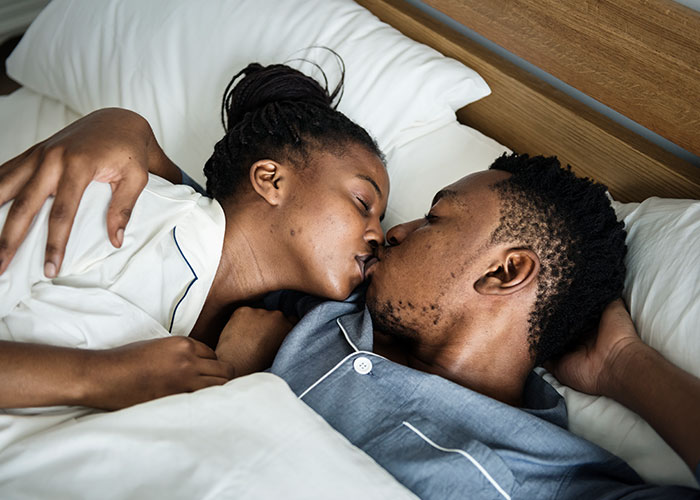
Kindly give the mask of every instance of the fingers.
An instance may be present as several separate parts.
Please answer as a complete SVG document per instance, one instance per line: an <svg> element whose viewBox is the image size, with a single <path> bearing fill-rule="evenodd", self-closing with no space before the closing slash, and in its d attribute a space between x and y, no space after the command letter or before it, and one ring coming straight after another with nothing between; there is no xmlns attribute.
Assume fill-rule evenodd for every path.
<svg viewBox="0 0 700 500"><path fill-rule="evenodd" d="M0 166L0 205L2 205L15 197L20 190L27 182L32 175L34 170L35 162L32 162L28 167L23 163L30 155L36 146L35 146L16 157L9 160Z"/></svg>
<svg viewBox="0 0 700 500"><path fill-rule="evenodd" d="M222 385L228 382L230 379L223 378L217 377L201 377L197 382L193 388L193 391L213 386Z"/></svg>
<svg viewBox="0 0 700 500"><path fill-rule="evenodd" d="M48 233L45 255L45 277L54 278L60 269L71 230L80 201L87 186L91 181L91 177L87 175L76 175L71 179L62 176L56 191L56 196L49 216Z"/></svg>
<svg viewBox="0 0 700 500"><path fill-rule="evenodd" d="M207 359L211 359L216 360L217 358L216 354L210 347L203 343L190 337L188 337L191 341L194 346L194 352L196 356Z"/></svg>
<svg viewBox="0 0 700 500"><path fill-rule="evenodd" d="M107 214L107 228L109 237L112 244L115 248L120 248L123 242L124 233L137 199L147 183L148 178L147 174L142 172L143 175L134 175L134 177L124 179L118 182L113 184L113 190L112 199Z"/></svg>
<svg viewBox="0 0 700 500"><path fill-rule="evenodd" d="M618 298L612 302L608 305L608 309L612 312L616 314L621 315L625 317L629 317L629 313L626 304L622 298Z"/></svg>
<svg viewBox="0 0 700 500"><path fill-rule="evenodd" d="M202 359L199 364L199 369L202 377L212 377L223 378L230 381L235 375L235 369L231 364L223 361L207 359Z"/></svg>
<svg viewBox="0 0 700 500"><path fill-rule="evenodd" d="M8 213L4 226L0 235L0 274L6 270L17 249L24 238L31 223L45 201L53 192L53 188L56 184L56 179L50 175L42 177L35 174L31 176L25 185L17 195ZM30 155L26 162L39 162L38 158L34 160L34 155Z"/></svg>
<svg viewBox="0 0 700 500"><path fill-rule="evenodd" d="M235 376L235 370L231 364L218 359L215 351L210 348L205 344L196 340L189 338L191 339L195 349L195 355L201 358L198 367L201 375L210 376L221 377L229 380Z"/></svg>

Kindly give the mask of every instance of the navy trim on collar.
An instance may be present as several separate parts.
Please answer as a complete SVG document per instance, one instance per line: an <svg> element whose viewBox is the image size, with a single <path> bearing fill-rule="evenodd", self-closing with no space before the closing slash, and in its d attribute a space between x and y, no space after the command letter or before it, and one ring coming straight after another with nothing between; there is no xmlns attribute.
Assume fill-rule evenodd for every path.
<svg viewBox="0 0 700 500"><path fill-rule="evenodd" d="M194 277L187 287L185 292L176 305L174 309L172 314L171 321L168 331L172 333L175 315L179 306L187 295L192 286L198 279L197 275L185 256L180 247L177 240L176 235L176 227L174 227L172 231L173 238L177 248L180 254L186 263L192 273Z"/></svg>

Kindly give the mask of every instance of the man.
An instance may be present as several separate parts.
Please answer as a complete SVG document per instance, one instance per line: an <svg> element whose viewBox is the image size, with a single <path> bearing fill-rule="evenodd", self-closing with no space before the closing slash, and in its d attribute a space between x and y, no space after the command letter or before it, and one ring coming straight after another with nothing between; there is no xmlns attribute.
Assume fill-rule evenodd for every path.
<svg viewBox="0 0 700 500"><path fill-rule="evenodd" d="M285 341L272 367L305 402L421 498L697 498L700 492L681 488L655 488L642 482L620 459L567 432L564 400L532 370L535 365L561 353L587 331L606 303L621 292L623 276L624 233L615 219L602 187L574 177L553 159L513 156L497 160L491 170L465 178L439 192L427 217L389 230L387 240L394 245L380 253L366 292L367 308L363 308L360 295L345 303L326 302L315 307L314 299L304 298L289 313L306 314ZM638 339L623 307L618 302L606 312L596 347L588 351L588 367L575 358L562 366L565 381L582 389L616 397L647 418L684 457L697 476L700 457L697 429L699 380L672 367ZM656 415L660 408L676 407L682 401L680 414ZM574 382L565 370L579 369L584 378ZM664 427L673 418L678 427ZM280 300L288 308L295 300Z"/></svg>
<svg viewBox="0 0 700 500"><path fill-rule="evenodd" d="M553 159L512 156L498 161L494 170L465 178L439 193L426 219L395 227L386 237L394 246L380 251L367 292L367 311L358 294L352 302L318 304L310 297L289 301L282 294L280 306L306 314L286 339L272 367L306 403L422 498L538 498L697 497L695 490L646 486L622 461L567 432L564 401L531 370L536 364L562 353L587 330L609 301L620 293L623 273L624 235L601 191L559 169ZM651 422L696 472L700 454L697 423L700 388L698 380L674 368L636 338L628 317L614 307L605 314L596 345L560 366L564 381L575 387L616 397ZM251 325L244 310L233 317L221 338L234 337ZM559 213L559 204L573 198L580 210Z"/></svg>

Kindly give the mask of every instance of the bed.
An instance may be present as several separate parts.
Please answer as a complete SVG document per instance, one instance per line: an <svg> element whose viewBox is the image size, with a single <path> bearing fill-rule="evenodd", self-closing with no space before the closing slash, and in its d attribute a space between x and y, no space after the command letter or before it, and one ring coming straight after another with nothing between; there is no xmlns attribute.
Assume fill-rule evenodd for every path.
<svg viewBox="0 0 700 500"><path fill-rule="evenodd" d="M332 57L316 46L329 46L342 55L347 69L346 91L339 108L371 131L387 154L392 191L384 227L423 215L435 190L471 172L480 170L505 151L558 156L578 173L605 183L628 230L629 255L625 297L642 338L686 370L700 377L698 325L700 321L700 273L693 264L700 254L700 164L683 160L594 111L437 20L412 3L396 0L276 2L272 0L232 2L54 0L34 23L8 61L8 73L23 87L0 100L0 119L4 125L0 139L0 161L4 161L93 109L108 106L126 106L146 116L169 157L201 182L201 167L219 134L218 103L227 79L247 62L291 62L313 75L313 68L296 59L309 58L322 65L331 80L338 75ZM284 383L270 374L255 374L216 388L169 397L110 414L79 408L57 409L37 415L0 414L0 491L22 497L123 497L348 498L361 494L370 498L412 498L412 494L294 397ZM698 156L697 132L700 127L700 14L673 2L584 2L575 5L543 0L512 1L430 0L424 4L454 19ZM576 393L542 372L567 399L571 430L619 454L648 481L699 486L683 462L641 418L608 400Z"/></svg>

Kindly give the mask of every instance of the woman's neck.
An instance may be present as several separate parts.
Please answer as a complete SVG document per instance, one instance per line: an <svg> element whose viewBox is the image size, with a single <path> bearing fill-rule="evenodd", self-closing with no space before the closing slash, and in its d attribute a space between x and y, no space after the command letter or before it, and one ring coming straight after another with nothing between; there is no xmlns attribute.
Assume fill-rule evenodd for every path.
<svg viewBox="0 0 700 500"><path fill-rule="evenodd" d="M284 287L284 269L292 264L286 262L284 247L276 238L274 228L261 224L260 215L255 216L255 210L246 210L246 206L234 209L224 209L226 224L222 253L216 273L203 308L190 336L207 344L213 348L217 343L219 335L235 308L260 300L265 294Z"/></svg>

